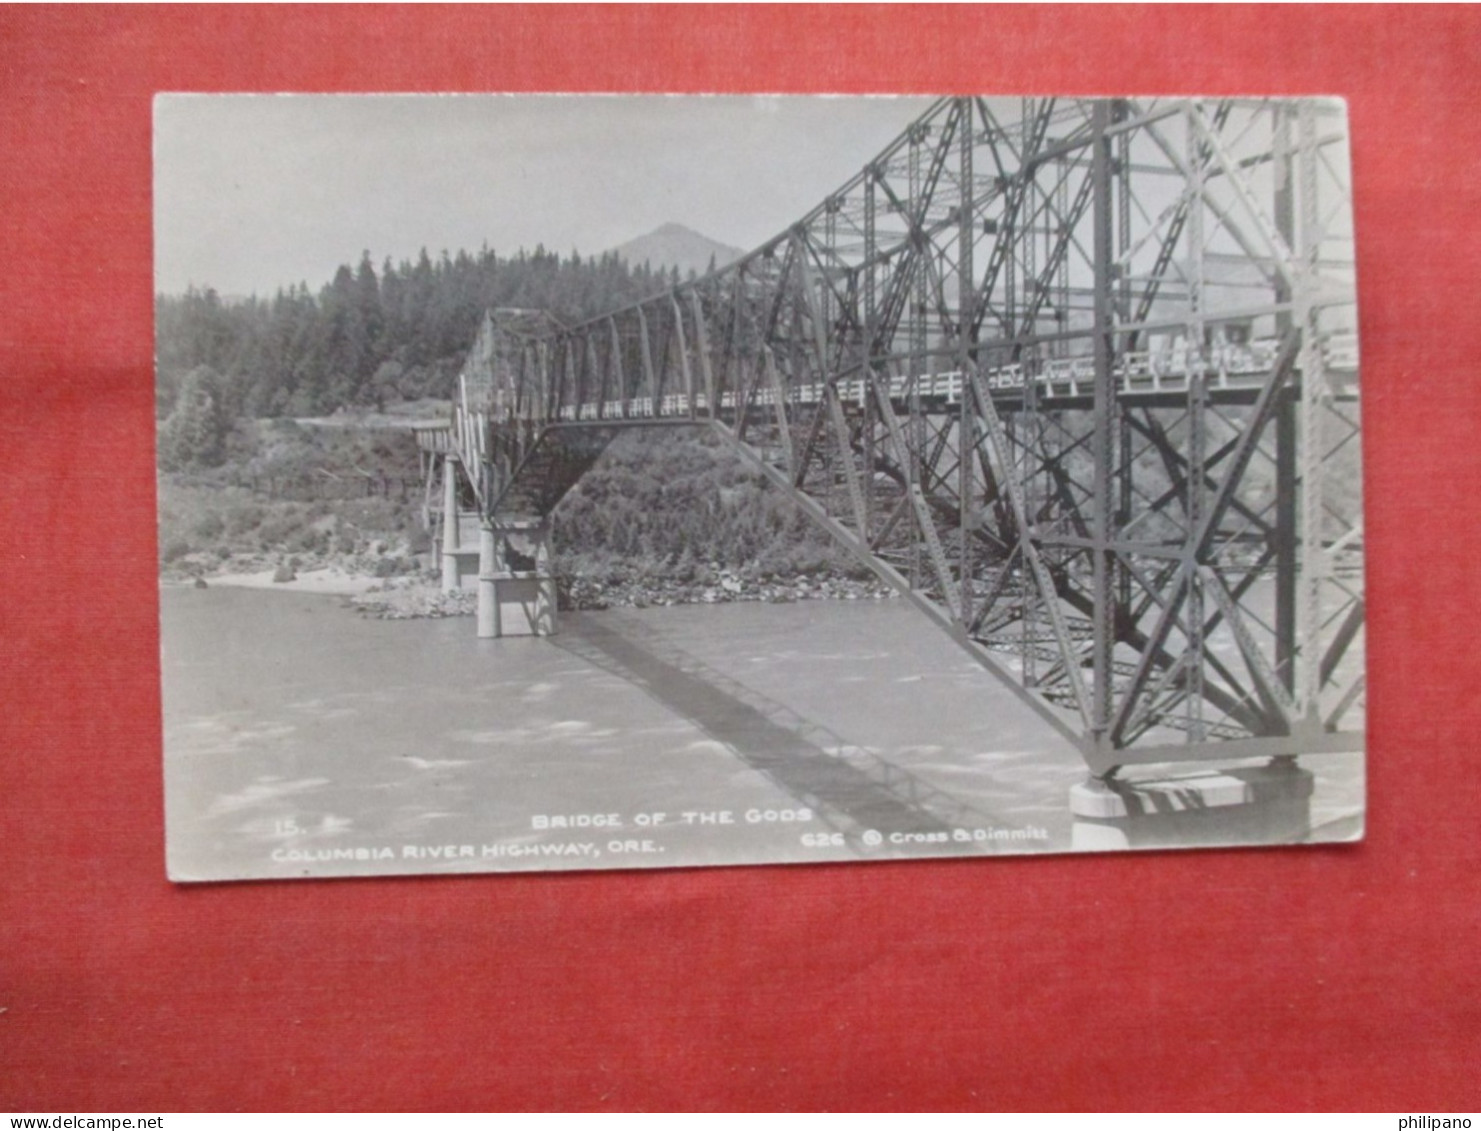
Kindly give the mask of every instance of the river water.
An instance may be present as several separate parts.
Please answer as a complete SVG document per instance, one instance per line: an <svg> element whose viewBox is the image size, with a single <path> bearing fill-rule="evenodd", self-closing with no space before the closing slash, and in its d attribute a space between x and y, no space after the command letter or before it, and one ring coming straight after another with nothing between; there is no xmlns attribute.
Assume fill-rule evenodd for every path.
<svg viewBox="0 0 1481 1131"><path fill-rule="evenodd" d="M359 616L336 597L218 587L161 591L168 861L176 880L822 861L1069 850L1073 831L1066 797L1086 771L1076 751L920 615L901 601L828 601L676 607L565 615L555 637L477 641L471 619L381 621ZM1312 823L1351 820L1363 805L1360 758L1309 759L1318 779Z"/></svg>

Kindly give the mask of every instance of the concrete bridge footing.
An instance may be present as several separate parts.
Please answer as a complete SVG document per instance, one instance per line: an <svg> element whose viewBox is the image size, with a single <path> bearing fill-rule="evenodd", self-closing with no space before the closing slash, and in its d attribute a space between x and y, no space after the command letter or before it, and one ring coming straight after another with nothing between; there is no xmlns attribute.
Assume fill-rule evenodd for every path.
<svg viewBox="0 0 1481 1131"><path fill-rule="evenodd" d="M1072 849L1076 851L1286 843L1299 843L1310 830L1310 805L1315 777L1290 758L1278 758L1266 765L1227 769L1208 768L1109 781L1092 778L1070 789L1070 805L1073 816Z"/></svg>
<svg viewBox="0 0 1481 1131"><path fill-rule="evenodd" d="M443 509L442 532L442 590L446 593L456 591L460 586L460 574L458 556L460 544L456 473L458 463L455 457L448 455L443 458Z"/></svg>
<svg viewBox="0 0 1481 1131"><path fill-rule="evenodd" d="M477 582L480 549L477 536L480 522L478 511L464 506L458 499L458 477L461 464L455 456L444 456L441 534L441 589L445 593L474 588Z"/></svg>
<svg viewBox="0 0 1481 1131"><path fill-rule="evenodd" d="M498 517L482 526L480 537L477 613L477 637L496 638L507 636L544 636L556 633L557 593L552 564L550 521L515 517Z"/></svg>

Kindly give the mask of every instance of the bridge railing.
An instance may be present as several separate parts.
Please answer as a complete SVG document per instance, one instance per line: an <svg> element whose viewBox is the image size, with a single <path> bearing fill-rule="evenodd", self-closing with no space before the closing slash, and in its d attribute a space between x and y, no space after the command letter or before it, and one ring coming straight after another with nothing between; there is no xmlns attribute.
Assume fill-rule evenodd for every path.
<svg viewBox="0 0 1481 1131"><path fill-rule="evenodd" d="M1126 352L1119 356L1114 370L1119 394L1129 396L1185 393L1193 373L1203 374L1210 390L1223 391L1254 388L1268 373L1280 344L1273 340L1259 340L1245 344L1222 344L1195 350L1179 346ZM1084 399L1090 395L1094 374L1093 358L1079 357L1040 361L1034 374L1021 362L983 370L981 380L994 393L1021 395L1027 386L1035 386L1043 398ZM668 419L695 415L716 416L706 392L567 404L560 407L552 422L587 422L603 420ZM902 404L913 396L945 406L960 405L965 384L960 369L942 372L890 377L884 382L893 403ZM819 380L757 388L747 398L753 407L773 407L780 402L797 406L818 405L826 396L827 384ZM1356 334L1340 333L1322 343L1321 351L1326 369L1341 373L1356 373L1358 362ZM863 406L869 384L860 377L839 379L833 384L842 403ZM733 413L741 397L732 390L716 397L719 414ZM508 407L493 420L507 422L517 417ZM532 414L524 419L544 420Z"/></svg>

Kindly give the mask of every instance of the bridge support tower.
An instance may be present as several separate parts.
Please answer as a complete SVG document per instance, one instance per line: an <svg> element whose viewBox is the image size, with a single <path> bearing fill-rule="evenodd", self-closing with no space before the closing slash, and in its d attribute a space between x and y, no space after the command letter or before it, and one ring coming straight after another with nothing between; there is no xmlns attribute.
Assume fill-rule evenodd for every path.
<svg viewBox="0 0 1481 1131"><path fill-rule="evenodd" d="M852 178L784 232L726 267L574 326L526 309L491 310L463 368L453 421L437 441L456 453L486 528L479 572L482 636L553 631L555 597L543 545L524 564L503 548L513 534L544 543L548 529L510 526L500 515L549 515L621 428L707 425L861 563L900 592L1082 754L1091 777L1071 797L1077 817L1136 839L1168 823L1213 830L1223 821L1299 818L1307 786L1295 757L1362 752L1366 688L1356 300L1345 112L1320 99L988 99L941 99ZM1230 768L1202 779L1127 777L1121 771L1215 762ZM1273 758L1257 786L1240 774Z"/></svg>

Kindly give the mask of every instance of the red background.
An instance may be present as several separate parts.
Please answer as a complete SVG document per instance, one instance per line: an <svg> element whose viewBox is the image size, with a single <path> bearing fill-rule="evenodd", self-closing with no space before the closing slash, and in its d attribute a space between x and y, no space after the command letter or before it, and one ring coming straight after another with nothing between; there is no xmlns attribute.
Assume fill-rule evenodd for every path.
<svg viewBox="0 0 1481 1131"><path fill-rule="evenodd" d="M0 623L0 1007L0 1108L95 1110L391 1108L938 1107L1476 1109L1481 1048L1476 752L1481 709L1472 655L1481 600L1477 364L1481 301L1481 13L1475 9L1121 8L334 8L0 9L0 522L7 539ZM152 443L150 113L155 90L649 90L1344 94L1350 101L1360 259L1370 600L1370 824L1362 846L882 865L171 887L163 877Z"/></svg>

